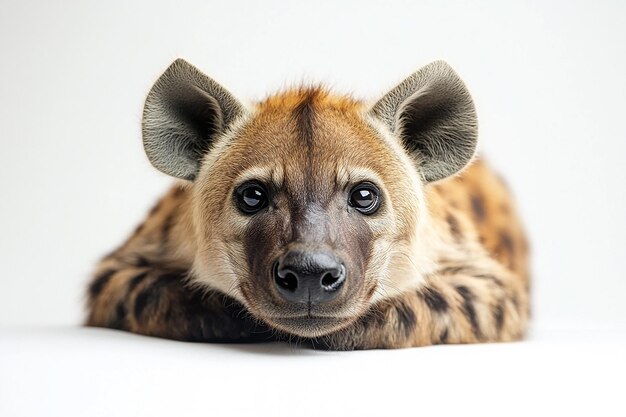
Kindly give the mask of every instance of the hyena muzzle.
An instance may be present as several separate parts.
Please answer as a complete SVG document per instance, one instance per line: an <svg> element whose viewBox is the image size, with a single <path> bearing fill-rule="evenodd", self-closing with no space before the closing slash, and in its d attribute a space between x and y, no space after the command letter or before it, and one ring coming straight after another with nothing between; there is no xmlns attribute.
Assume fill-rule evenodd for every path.
<svg viewBox="0 0 626 417"><path fill-rule="evenodd" d="M176 60L157 81L147 97L143 117L143 140L147 157L157 169L180 180L151 211L145 220L124 244L102 260L88 290L88 325L117 328L143 334L192 341L237 342L291 339L330 349L396 348L434 344L517 340L524 335L529 313L529 290L526 240L508 190L499 177L474 156L477 142L476 112L470 95L456 73L445 62L434 62L418 70L374 103L367 103L314 86L283 91L258 103L244 104L217 83L183 60Z"/></svg>

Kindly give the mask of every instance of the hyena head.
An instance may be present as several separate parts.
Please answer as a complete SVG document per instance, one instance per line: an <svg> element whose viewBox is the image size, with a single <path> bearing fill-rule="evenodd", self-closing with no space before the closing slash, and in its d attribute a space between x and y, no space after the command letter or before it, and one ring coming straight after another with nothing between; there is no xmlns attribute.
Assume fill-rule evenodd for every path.
<svg viewBox="0 0 626 417"><path fill-rule="evenodd" d="M463 168L473 156L476 144L476 119L473 103L463 83L447 64L437 61L417 71L371 106L344 96L336 96L321 88L303 88L285 91L253 105L243 105L224 88L183 60L177 60L166 70L149 93L144 111L143 132L145 151L155 167L168 174L188 181L192 190L191 216L196 249L193 279L231 295L243 303L253 315L276 328L299 336L314 337L335 331L358 319L374 302L418 283L428 264L428 215L422 191L425 184L449 176Z"/></svg>

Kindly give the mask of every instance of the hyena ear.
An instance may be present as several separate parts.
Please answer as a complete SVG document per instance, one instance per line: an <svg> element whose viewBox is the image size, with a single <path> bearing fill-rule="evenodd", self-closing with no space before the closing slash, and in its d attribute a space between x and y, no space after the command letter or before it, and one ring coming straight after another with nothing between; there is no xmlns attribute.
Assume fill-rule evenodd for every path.
<svg viewBox="0 0 626 417"><path fill-rule="evenodd" d="M171 176L189 180L195 179L199 169L202 158L211 147L216 137L225 131L233 121L246 112L244 106L225 89L213 80L182 59L176 59L156 82L148 94L143 111L142 131L144 148L151 163L159 170Z"/></svg>
<svg viewBox="0 0 626 417"><path fill-rule="evenodd" d="M473 157L477 143L477 121L475 109L471 96L460 78L448 64L442 61L437 61L424 66L403 81L380 99L370 110L370 114L384 122L402 141L407 150L416 162L425 181L435 181L449 176L461 170Z"/></svg>

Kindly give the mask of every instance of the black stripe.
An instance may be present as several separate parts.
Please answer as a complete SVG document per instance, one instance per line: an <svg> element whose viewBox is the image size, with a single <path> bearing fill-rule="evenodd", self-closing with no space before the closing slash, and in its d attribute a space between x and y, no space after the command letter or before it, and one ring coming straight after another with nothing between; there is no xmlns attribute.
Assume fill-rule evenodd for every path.
<svg viewBox="0 0 626 417"><path fill-rule="evenodd" d="M443 296L439 291L432 287L424 287L419 293L419 294L430 309L435 312L442 313L448 310L449 304Z"/></svg>
<svg viewBox="0 0 626 417"><path fill-rule="evenodd" d="M513 294L511 297L511 300L515 308L515 310L519 312L520 311L519 300L517 294Z"/></svg>
<svg viewBox="0 0 626 417"><path fill-rule="evenodd" d="M439 343L443 344L447 343L448 339L448 329L447 327L440 333Z"/></svg>
<svg viewBox="0 0 626 417"><path fill-rule="evenodd" d="M96 276L96 277L89 287L89 294L92 299L96 298L104 288L110 280L117 270L113 269L108 269Z"/></svg>
<svg viewBox="0 0 626 417"><path fill-rule="evenodd" d="M499 333L502 330L504 321L504 310L502 304L498 304L495 308L493 313L496 324L496 328Z"/></svg>
<svg viewBox="0 0 626 417"><path fill-rule="evenodd" d="M127 311L125 306L124 301L119 301L116 307L116 311L115 318L109 325L110 328L122 330L126 329L126 321Z"/></svg>
<svg viewBox="0 0 626 417"><path fill-rule="evenodd" d="M128 292L132 292L144 279L148 274L148 271L143 271L134 277L129 281L128 288Z"/></svg>
<svg viewBox="0 0 626 417"><path fill-rule="evenodd" d="M489 280L493 282L499 286L502 287L503 285L500 279L495 276L491 274L475 274L474 277L480 279Z"/></svg>
<svg viewBox="0 0 626 417"><path fill-rule="evenodd" d="M180 273L168 273L158 278L143 291L136 296L133 313L138 321L141 319L142 314L149 305L154 305L160 300L164 287L176 280L180 279Z"/></svg>
<svg viewBox="0 0 626 417"><path fill-rule="evenodd" d="M512 267L515 253L515 249L513 240L511 236L508 232L503 230L499 234L499 240L500 248L504 250L508 256L509 262L509 266Z"/></svg>
<svg viewBox="0 0 626 417"><path fill-rule="evenodd" d="M163 200L160 200L151 208L148 214L149 217L155 214L161 207Z"/></svg>
<svg viewBox="0 0 626 417"><path fill-rule="evenodd" d="M414 312L403 300L399 300L395 306L396 311L398 319L398 326L404 330L406 336L409 337L413 331L417 323L417 320Z"/></svg>
<svg viewBox="0 0 626 417"><path fill-rule="evenodd" d="M448 212L446 219L447 222L449 226L450 232L455 240L455 241L459 242L461 241L463 236L460 227L459 223L457 219L453 214L449 213Z"/></svg>
<svg viewBox="0 0 626 417"><path fill-rule="evenodd" d="M140 255L132 262L134 266L139 267L148 267L152 265L152 264L149 260L144 257Z"/></svg>
<svg viewBox="0 0 626 417"><path fill-rule="evenodd" d="M473 332L477 338L481 339L481 333L477 319L476 313L474 305L474 296L471 291L467 287L463 286L457 286L456 289L459 294L463 299L463 310L467 318L471 325Z"/></svg>
<svg viewBox="0 0 626 417"><path fill-rule="evenodd" d="M471 207L476 219L479 221L484 221L487 215L485 206L484 201L480 195L472 195L470 199L471 203Z"/></svg>
<svg viewBox="0 0 626 417"><path fill-rule="evenodd" d="M461 273L468 274L470 273L471 269L466 266L450 266L443 268L437 272L440 275L453 275Z"/></svg>

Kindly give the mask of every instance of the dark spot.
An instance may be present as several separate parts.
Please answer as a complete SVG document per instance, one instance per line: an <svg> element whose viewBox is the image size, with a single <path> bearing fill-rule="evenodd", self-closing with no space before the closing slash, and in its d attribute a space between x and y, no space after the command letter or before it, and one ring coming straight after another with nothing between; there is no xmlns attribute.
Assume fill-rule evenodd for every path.
<svg viewBox="0 0 626 417"><path fill-rule="evenodd" d="M319 90L312 90L306 94L306 95L294 109L293 112L293 117L295 121L297 133L296 134L306 141L307 146L312 146L314 125L315 121L315 109L314 102Z"/></svg>
<svg viewBox="0 0 626 417"><path fill-rule="evenodd" d="M496 324L496 328L498 332L499 333L502 329L504 321L504 310L502 304L498 304L494 309L493 313Z"/></svg>
<svg viewBox="0 0 626 417"><path fill-rule="evenodd" d="M149 302L152 302L154 297L160 295L156 291L155 293L154 288L150 287L149 289L141 293L136 297L135 301L134 310L134 314L137 320L139 320L145 308Z"/></svg>
<svg viewBox="0 0 626 417"><path fill-rule="evenodd" d="M433 311L440 313L447 311L449 307L449 304L439 291L432 287L424 287L419 293L422 298L429 308Z"/></svg>
<svg viewBox="0 0 626 417"><path fill-rule="evenodd" d="M439 276L440 275L450 275L463 274L467 274L471 272L467 266L448 266L438 271Z"/></svg>
<svg viewBox="0 0 626 417"><path fill-rule="evenodd" d="M513 294L511 297L511 301L514 307L518 312L520 311L519 306L519 300L517 294Z"/></svg>
<svg viewBox="0 0 626 417"><path fill-rule="evenodd" d="M148 271L143 271L131 279L129 282L127 291L130 293L131 292L141 283L148 274Z"/></svg>
<svg viewBox="0 0 626 417"><path fill-rule="evenodd" d="M161 301L163 294L167 295L169 292L167 286L180 279L180 273L168 273L158 278L137 296L135 300L134 310L134 314L137 320L140 320L143 312L149 307L153 308ZM152 311L153 315L159 312L157 311Z"/></svg>
<svg viewBox="0 0 626 417"><path fill-rule="evenodd" d="M514 245L513 240L511 236L508 232L502 230L499 234L500 244L501 248L505 251L512 257L514 253Z"/></svg>
<svg viewBox="0 0 626 417"><path fill-rule="evenodd" d="M414 312L403 300L399 300L395 306L396 311L398 320L398 327L403 329L407 337L409 337L413 331L417 322L417 320Z"/></svg>
<svg viewBox="0 0 626 417"><path fill-rule="evenodd" d="M160 241L162 245L166 244L169 239L169 236L174 223L174 215L170 213L165 219L163 223L160 235Z"/></svg>
<svg viewBox="0 0 626 417"><path fill-rule="evenodd" d="M475 274L474 277L479 279L492 281L494 283L500 287L504 286L503 285L500 279L493 275L489 274Z"/></svg>
<svg viewBox="0 0 626 417"><path fill-rule="evenodd" d="M134 266L142 268L151 266L152 264L148 259L140 255L138 256L137 256L135 260L132 262Z"/></svg>
<svg viewBox="0 0 626 417"><path fill-rule="evenodd" d="M122 330L126 328L126 322L127 310L123 301L120 301L116 306L115 313L115 317L108 327L115 329Z"/></svg>
<svg viewBox="0 0 626 417"><path fill-rule="evenodd" d="M89 294L92 299L96 298L104 288L110 280L117 270L113 269L108 269L96 276L96 277L89 287Z"/></svg>
<svg viewBox="0 0 626 417"><path fill-rule="evenodd" d="M474 296L471 291L467 287L463 286L457 286L456 289L459 294L463 299L463 311L471 325L473 332L477 338L481 339L481 334L474 305Z"/></svg>
<svg viewBox="0 0 626 417"><path fill-rule="evenodd" d="M151 208L149 212L149 216L151 216L153 215L161 208L162 204L162 200L160 200Z"/></svg>
<svg viewBox="0 0 626 417"><path fill-rule="evenodd" d="M450 213L448 213L446 217L446 220L449 226L450 232L455 240L459 243L462 239L462 233L460 227L460 225L456 217Z"/></svg>
<svg viewBox="0 0 626 417"><path fill-rule="evenodd" d="M448 339L448 328L446 327L441 333L439 339L439 343L443 344L447 343Z"/></svg>
<svg viewBox="0 0 626 417"><path fill-rule="evenodd" d="M474 194L471 197L471 207L475 217L477 221L484 221L487 215L486 208L483 200L481 196Z"/></svg>
<svg viewBox="0 0 626 417"><path fill-rule="evenodd" d="M165 219L163 222L162 230L161 231L163 239L167 239L174 223L174 215L170 213Z"/></svg>

